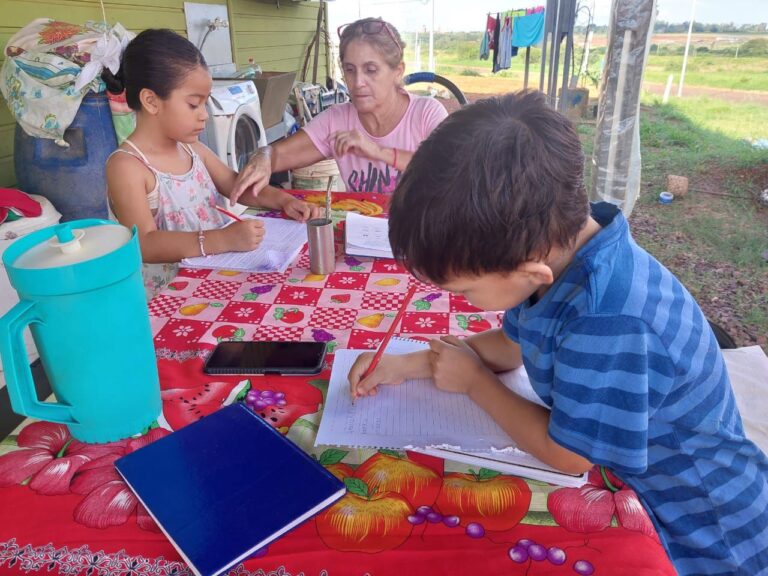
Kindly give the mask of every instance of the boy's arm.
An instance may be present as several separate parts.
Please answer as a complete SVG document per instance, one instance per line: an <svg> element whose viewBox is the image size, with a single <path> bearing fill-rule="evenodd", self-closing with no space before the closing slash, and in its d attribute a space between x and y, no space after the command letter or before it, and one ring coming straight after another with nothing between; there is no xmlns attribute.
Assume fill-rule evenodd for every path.
<svg viewBox="0 0 768 576"><path fill-rule="evenodd" d="M519 345L506 336L502 329L492 329L470 336L464 340L475 352L492 372L502 372L516 369L522 365L522 355Z"/></svg>
<svg viewBox="0 0 768 576"><path fill-rule="evenodd" d="M435 383L442 390L466 394L487 413L514 441L519 447L550 466L568 473L583 473L593 466L588 460L556 443L548 434L550 411L519 396L507 388L494 373L493 369L468 343L453 336L446 336L430 342L431 353L430 360Z"/></svg>
<svg viewBox="0 0 768 576"><path fill-rule="evenodd" d="M550 437L548 431L550 416L549 410L519 396L505 387L495 375L488 373L479 378L469 393L470 398L484 410L515 442L519 448L531 454L546 464L564 472L574 474L581 474L592 468L592 463L581 456L561 446Z"/></svg>

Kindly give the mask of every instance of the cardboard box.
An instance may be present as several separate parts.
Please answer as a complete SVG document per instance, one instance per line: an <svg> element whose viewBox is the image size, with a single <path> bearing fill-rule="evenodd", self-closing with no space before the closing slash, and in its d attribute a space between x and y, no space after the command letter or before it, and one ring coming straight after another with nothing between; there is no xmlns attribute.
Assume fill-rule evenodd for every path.
<svg viewBox="0 0 768 576"><path fill-rule="evenodd" d="M293 85L296 74L295 72L263 71L262 74L253 80L259 96L262 114L262 118L265 129L273 126L283 121L283 116L286 104Z"/></svg>

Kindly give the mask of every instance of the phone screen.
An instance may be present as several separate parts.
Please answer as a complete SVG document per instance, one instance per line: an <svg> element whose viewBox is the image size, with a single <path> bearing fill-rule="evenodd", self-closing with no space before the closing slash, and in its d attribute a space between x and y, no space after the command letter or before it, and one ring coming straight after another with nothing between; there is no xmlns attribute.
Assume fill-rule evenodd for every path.
<svg viewBox="0 0 768 576"><path fill-rule="evenodd" d="M259 342L223 342L218 344L206 362L205 369L207 373L247 374L270 373L301 374L316 374L321 370L326 350L326 344L322 342L283 342L261 341Z"/></svg>

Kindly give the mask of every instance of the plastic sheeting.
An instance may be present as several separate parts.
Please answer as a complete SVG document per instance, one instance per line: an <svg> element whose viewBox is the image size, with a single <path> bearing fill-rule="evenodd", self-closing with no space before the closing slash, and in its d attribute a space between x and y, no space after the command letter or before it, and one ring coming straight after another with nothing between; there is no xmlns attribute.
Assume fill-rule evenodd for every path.
<svg viewBox="0 0 768 576"><path fill-rule="evenodd" d="M613 0L606 56L601 85L593 158L593 178L590 194L590 199L607 201L619 206L626 217L630 214L639 195L641 171L639 120L640 95L645 64L648 56L656 12L656 0Z"/></svg>
<svg viewBox="0 0 768 576"><path fill-rule="evenodd" d="M6 59L0 72L0 89L15 119L28 135L36 137L53 139L61 146L69 146L62 137L78 112L81 102L87 91L101 92L105 88L99 74L105 66L115 74L119 68L122 51L134 35L118 24L109 28L104 23L88 22L83 25L72 24L47 18L41 18L33 21L11 37L5 48Z"/></svg>

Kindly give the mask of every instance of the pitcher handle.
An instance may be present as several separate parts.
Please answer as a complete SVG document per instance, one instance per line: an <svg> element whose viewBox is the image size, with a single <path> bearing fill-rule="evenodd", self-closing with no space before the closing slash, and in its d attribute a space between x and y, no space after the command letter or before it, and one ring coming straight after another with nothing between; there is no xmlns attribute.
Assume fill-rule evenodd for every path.
<svg viewBox="0 0 768 576"><path fill-rule="evenodd" d="M6 381L13 411L25 416L62 424L77 424L69 404L42 402L38 399L23 337L23 329L33 322L43 323L42 319L36 314L34 302L22 300L7 312L0 320L0 356L4 367Z"/></svg>

